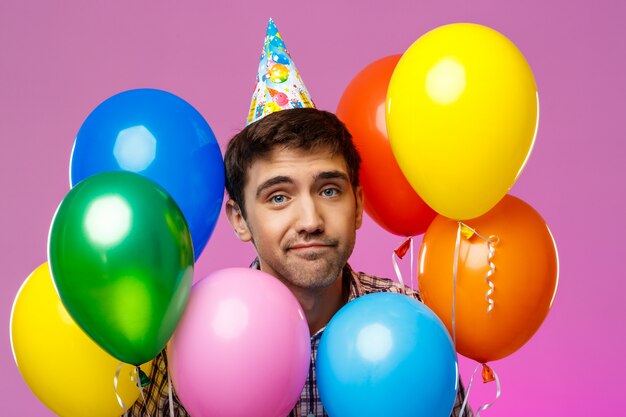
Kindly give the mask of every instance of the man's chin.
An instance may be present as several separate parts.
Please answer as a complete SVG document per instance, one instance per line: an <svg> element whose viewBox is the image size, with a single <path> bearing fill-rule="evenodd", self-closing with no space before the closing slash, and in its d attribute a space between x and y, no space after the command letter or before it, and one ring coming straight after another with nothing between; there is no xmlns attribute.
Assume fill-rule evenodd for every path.
<svg viewBox="0 0 626 417"><path fill-rule="evenodd" d="M295 271L290 281L294 284L302 288L312 289L322 289L331 286L339 277L341 272L340 268L310 268L305 267Z"/></svg>

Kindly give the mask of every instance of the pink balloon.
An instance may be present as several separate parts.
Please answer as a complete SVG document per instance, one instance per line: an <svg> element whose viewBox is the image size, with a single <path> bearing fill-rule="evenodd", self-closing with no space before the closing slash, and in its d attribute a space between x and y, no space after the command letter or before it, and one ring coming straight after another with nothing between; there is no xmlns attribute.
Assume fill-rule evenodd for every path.
<svg viewBox="0 0 626 417"><path fill-rule="evenodd" d="M213 416L227 417L250 416L284 417L289 413L299 398L308 374L310 362L310 336L307 321L299 302L285 285L275 278L261 271L245 268L230 268L214 272L194 285L184 314L168 346L169 371L177 394L186 410L194 417Z"/></svg>

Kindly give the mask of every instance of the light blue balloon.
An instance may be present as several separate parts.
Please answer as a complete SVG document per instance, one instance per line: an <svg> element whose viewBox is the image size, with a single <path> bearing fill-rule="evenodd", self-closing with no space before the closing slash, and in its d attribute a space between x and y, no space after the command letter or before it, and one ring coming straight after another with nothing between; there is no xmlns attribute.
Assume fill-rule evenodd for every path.
<svg viewBox="0 0 626 417"><path fill-rule="evenodd" d="M329 323L322 336L317 354L316 373L319 392L324 408L330 417L365 417L369 416L420 417L449 417L451 412L458 387L458 369L455 352L446 328L436 315L425 305L403 294L391 293L376 293L363 296L349 303L339 310ZM400 396L407 389L411 392L409 396Z"/></svg>
<svg viewBox="0 0 626 417"><path fill-rule="evenodd" d="M94 109L81 126L75 141L70 164L70 179L72 186L89 176L108 171L128 171L137 173L150 179L163 187L179 206L187 221L193 242L195 260L199 257L212 233L221 209L224 193L224 166L220 148L210 127L200 113L184 100L168 92L152 89L137 89L123 92L109 98Z"/></svg>

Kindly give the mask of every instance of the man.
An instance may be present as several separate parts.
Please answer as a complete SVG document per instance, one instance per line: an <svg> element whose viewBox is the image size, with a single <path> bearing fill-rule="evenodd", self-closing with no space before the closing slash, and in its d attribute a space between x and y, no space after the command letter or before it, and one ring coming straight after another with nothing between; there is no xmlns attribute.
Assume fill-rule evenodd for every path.
<svg viewBox="0 0 626 417"><path fill-rule="evenodd" d="M418 293L393 281L354 272L347 263L354 247L357 229L362 225L363 197L359 181L360 158L347 129L333 114L311 108L301 108L273 113L246 127L230 141L225 155L226 185L230 199L226 203L226 214L238 237L245 242L250 242L255 246L258 256L252 266L272 275L281 281L293 292L305 311L311 333L312 361L307 381L300 399L289 416L325 416L315 380L315 360L320 338L327 323L340 308L354 298L373 292L398 292L420 300ZM148 389L146 404L140 399L131 410L131 416L144 416L146 407L152 416L169 416L169 392L166 374L166 357L163 353L155 361L152 377L153 383ZM456 398L452 416L459 416L464 395L462 386ZM174 416L188 416L173 393ZM468 407L463 417L473 416Z"/></svg>

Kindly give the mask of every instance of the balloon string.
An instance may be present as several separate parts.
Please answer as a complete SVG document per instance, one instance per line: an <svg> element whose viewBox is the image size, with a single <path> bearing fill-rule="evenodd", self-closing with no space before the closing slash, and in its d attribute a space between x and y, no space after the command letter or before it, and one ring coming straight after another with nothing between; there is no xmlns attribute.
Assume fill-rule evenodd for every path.
<svg viewBox="0 0 626 417"><path fill-rule="evenodd" d="M416 289L415 280L416 275L416 271L414 271L414 240L412 236L410 239L410 273L411 278L410 280L412 289Z"/></svg>
<svg viewBox="0 0 626 417"><path fill-rule="evenodd" d="M476 417L480 417L480 412L485 410L492 406L499 398L501 394L501 387L499 378L496 372L486 364L478 364L475 368L472 374L467 387L465 398L463 402L462 407L460 411L459 416L463 416L468 403L468 400L473 383L474 378L476 373L481 366L483 367L482 374L484 384L485 383L496 381L496 397L491 403L485 404L477 410Z"/></svg>
<svg viewBox="0 0 626 417"><path fill-rule="evenodd" d="M139 390L143 403L146 404L146 399L144 395L143 389L144 385L144 380L143 382L141 376L143 372L138 365L137 367L136 365L135 371L137 375L137 386ZM148 417L151 417L150 413L146 406L146 412L148 415ZM145 373L144 376L145 378Z"/></svg>
<svg viewBox="0 0 626 417"><path fill-rule="evenodd" d="M490 403L488 403L482 406L477 410L476 417L480 417L480 412L485 410L489 408L494 405L496 401L500 398L501 392L501 387L500 380L496 372L491 369L490 367L483 363L483 378L484 382L489 382L495 380L496 384L496 396L494 400ZM491 377L493 379L487 379Z"/></svg>
<svg viewBox="0 0 626 417"><path fill-rule="evenodd" d="M493 309L495 304L492 295L495 290L495 285L492 280L492 278L496 271L496 266L493 260L495 253L495 247L499 242L499 237L495 235L492 235L487 238L483 236L474 229L463 223L462 227L466 229L466 235L469 239L474 234L487 243L488 247L487 264L488 262L489 269L485 274L484 279L489 288L486 292L484 297L488 304L487 309L487 313L490 313Z"/></svg>
<svg viewBox="0 0 626 417"><path fill-rule="evenodd" d="M404 285L403 278L397 263L395 253L392 253L392 263L397 277L400 284Z"/></svg>
<svg viewBox="0 0 626 417"><path fill-rule="evenodd" d="M474 377L480 366L480 364L478 364L475 368L471 376L468 384L467 387L464 400L462 404L462 407L460 411L459 416L463 416L468 403L468 400L473 383Z"/></svg>
<svg viewBox="0 0 626 417"><path fill-rule="evenodd" d="M453 289L452 300L451 319L451 323L453 343L456 352L456 322L455 318L456 310L456 299L457 283L458 267L460 247L461 235L462 222L459 221L456 235L455 244L453 266Z"/></svg>
<svg viewBox="0 0 626 417"><path fill-rule="evenodd" d="M170 376L169 372L167 372L168 386L168 393L169 405L170 417L174 417L174 406L173 402L172 385Z"/></svg>
<svg viewBox="0 0 626 417"><path fill-rule="evenodd" d="M120 406L124 411L124 417L127 417L127 411L128 411L123 401L118 392L118 389L119 375L121 371L123 364L121 361L117 368L114 377L114 390L118 403Z"/></svg>
<svg viewBox="0 0 626 417"><path fill-rule="evenodd" d="M402 243L398 248L393 251L391 257L393 266L397 277L400 284L404 285L404 281L397 262L396 257L399 259L402 259L406 253L411 247L412 241L412 237L410 237Z"/></svg>

